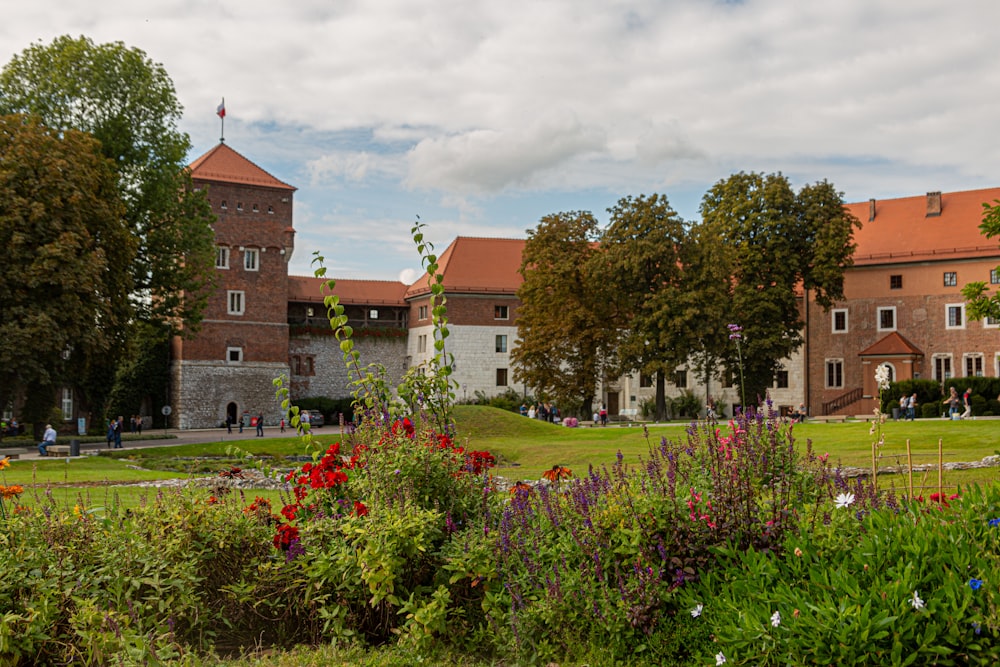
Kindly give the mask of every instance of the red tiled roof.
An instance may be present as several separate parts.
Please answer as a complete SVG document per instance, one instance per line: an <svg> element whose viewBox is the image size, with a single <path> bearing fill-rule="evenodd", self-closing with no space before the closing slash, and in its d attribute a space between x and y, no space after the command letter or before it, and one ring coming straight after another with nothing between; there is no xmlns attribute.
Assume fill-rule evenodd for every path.
<svg viewBox="0 0 1000 667"><path fill-rule="evenodd" d="M444 276L443 286L446 292L457 293L515 294L523 281L519 271L526 241L522 239L460 237L455 239L438 258L438 272ZM406 293L406 298L414 298L429 292L426 273L410 286Z"/></svg>
<svg viewBox="0 0 1000 667"><path fill-rule="evenodd" d="M939 259L953 259L957 256L970 257L982 257L1000 254L997 241L984 238L978 227L982 220L984 203L992 203L1000 198L1000 188L986 189L942 194L940 215L928 216L928 195L875 201L875 218L869 222L871 202L848 203L847 207L862 223L861 229L855 231L855 240L858 246L854 256L854 265L892 264Z"/></svg>
<svg viewBox="0 0 1000 667"><path fill-rule="evenodd" d="M903 336L897 332L892 332L887 335L859 353L859 356L879 356L902 355L916 355L923 356L923 352L915 346Z"/></svg>
<svg viewBox="0 0 1000 667"><path fill-rule="evenodd" d="M341 303L351 305L381 305L406 306L404 297L407 287L404 283L392 281L335 279L336 284L332 292L324 290L322 286L328 279L302 276L288 276L288 300L294 302L314 302L321 303L327 295L334 294L339 297Z"/></svg>
<svg viewBox="0 0 1000 667"><path fill-rule="evenodd" d="M212 182L221 182L262 186L293 191L297 189L281 181L224 143L220 143L209 151L191 163L189 167L192 178Z"/></svg>

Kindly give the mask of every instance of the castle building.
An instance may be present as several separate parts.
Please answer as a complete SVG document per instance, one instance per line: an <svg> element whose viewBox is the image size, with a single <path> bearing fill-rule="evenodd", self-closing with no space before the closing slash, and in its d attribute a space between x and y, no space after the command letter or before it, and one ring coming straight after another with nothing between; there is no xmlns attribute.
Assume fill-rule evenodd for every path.
<svg viewBox="0 0 1000 667"><path fill-rule="evenodd" d="M960 292L962 285L977 279L1000 285L1000 248L979 233L983 203L1000 200L1000 188L849 204L848 208L863 224L855 235L854 266L845 273L845 298L825 313L806 292L802 297L805 343L775 377L771 396L776 407L787 409L804 402L812 414L867 414L875 404L874 368L887 363L895 380L986 375L1000 376L1000 322L968 322ZM272 380L283 375L292 398L350 396L348 373L324 305L324 279L288 275L288 261L294 248L292 188L221 142L190 166L194 187L206 188L216 221L218 286L196 337L174 340L172 352L172 425L181 428L213 427L245 413L263 413L269 425L281 416ZM516 346L519 272L525 240L457 237L438 258L450 322L446 351L453 355L458 400L531 389L514 384L509 352ZM411 285L393 281L337 280L333 292L344 306L362 362L379 361L391 383L435 355L429 287L426 274ZM654 395L651 380L636 374L604 383L595 399L613 414L633 412ZM703 398L711 395L727 415L739 401L731 382L696 380L694 369L680 369L667 388L670 395L690 390Z"/></svg>

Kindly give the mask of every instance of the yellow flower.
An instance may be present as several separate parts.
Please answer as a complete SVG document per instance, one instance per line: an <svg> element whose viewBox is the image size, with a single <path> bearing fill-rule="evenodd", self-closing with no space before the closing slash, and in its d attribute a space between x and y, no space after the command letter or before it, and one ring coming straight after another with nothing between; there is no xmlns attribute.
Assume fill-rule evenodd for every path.
<svg viewBox="0 0 1000 667"><path fill-rule="evenodd" d="M77 505L74 505L73 510L74 515L78 518L82 517L81 516L81 512L80 507L77 503Z"/></svg>
<svg viewBox="0 0 1000 667"><path fill-rule="evenodd" d="M0 459L0 470L3 470L10 466L10 458L5 456L1 461Z"/></svg>

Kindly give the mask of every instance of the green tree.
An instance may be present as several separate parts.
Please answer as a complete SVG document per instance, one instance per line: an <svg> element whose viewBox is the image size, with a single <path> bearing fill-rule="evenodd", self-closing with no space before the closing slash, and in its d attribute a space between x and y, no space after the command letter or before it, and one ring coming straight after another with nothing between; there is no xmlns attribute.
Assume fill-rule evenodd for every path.
<svg viewBox="0 0 1000 667"><path fill-rule="evenodd" d="M132 273L132 303L138 318L173 325L184 323L183 332L197 331L214 277L214 238L211 212L203 192L193 191L185 168L190 145L190 139L176 128L182 111L171 80L162 66L151 61L144 52L118 42L98 45L88 38L60 36L49 45L33 44L11 60L0 73L0 113L25 113L37 115L46 126L61 131L75 129L88 132L99 140L103 154L114 161L118 175L118 195L125 208L125 217L139 245L132 259L112 247L105 247L112 262L125 262Z"/></svg>
<svg viewBox="0 0 1000 667"><path fill-rule="evenodd" d="M135 240L124 221L112 164L102 155L99 143L86 133L44 127L35 119L20 115L0 116L0 246L5 250L0 268L0 405L5 405L19 392L24 392L24 421L41 421L47 419L58 386L78 384L119 345L130 314L127 297L131 284L128 268L136 250Z"/></svg>
<svg viewBox="0 0 1000 667"><path fill-rule="evenodd" d="M667 418L665 382L691 356L693 340L688 336L682 298L686 289L683 251L687 242L685 224L662 194L622 198L610 210L610 224L601 236L600 251L594 258L593 291L612 307L613 326L617 336L614 373L618 375L635 371L655 377L655 418L662 421Z"/></svg>
<svg viewBox="0 0 1000 667"><path fill-rule="evenodd" d="M514 380L524 383L542 398L553 399L563 408L579 409L581 414L589 415L608 347L605 334L609 330L606 306L594 292L589 272L596 249L594 243L598 233L597 222L590 212L563 212L544 216L534 230L529 230L520 268L524 281L517 293L521 303L517 316L518 342L511 352Z"/></svg>
<svg viewBox="0 0 1000 667"><path fill-rule="evenodd" d="M860 223L845 209L841 193L826 181L806 186L796 195L784 175L741 172L715 184L703 198L701 209L704 238L713 238L718 245L716 256L730 277L728 292L730 309L726 317L730 322L716 321L715 326L722 330L728 322L742 326L743 395L751 402L764 397L781 362L801 346L800 291L804 289L825 309L843 297L843 272L850 265L854 249L853 230ZM735 350L730 349L726 361L731 368L736 368Z"/></svg>
<svg viewBox="0 0 1000 667"><path fill-rule="evenodd" d="M963 297L967 302L967 312L969 319L980 320L987 318L1000 319L1000 292L989 294L987 290L987 284L982 280L969 283L963 287L962 292ZM988 240L1000 236L1000 200L995 200L993 204L983 203L983 218L979 228Z"/></svg>

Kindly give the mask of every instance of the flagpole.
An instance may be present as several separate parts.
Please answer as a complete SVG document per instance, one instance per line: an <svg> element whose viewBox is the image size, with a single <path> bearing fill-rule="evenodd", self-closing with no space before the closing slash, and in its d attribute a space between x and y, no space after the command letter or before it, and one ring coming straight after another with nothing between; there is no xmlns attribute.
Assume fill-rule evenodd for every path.
<svg viewBox="0 0 1000 667"><path fill-rule="evenodd" d="M220 143L224 143L224 122L226 114L224 96L221 103L217 109L217 114L220 118L221 122L221 128Z"/></svg>

